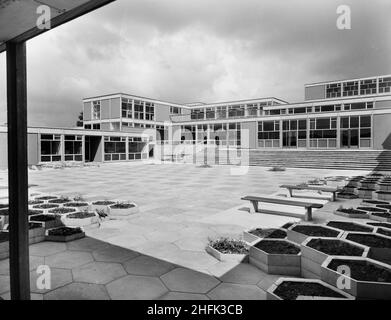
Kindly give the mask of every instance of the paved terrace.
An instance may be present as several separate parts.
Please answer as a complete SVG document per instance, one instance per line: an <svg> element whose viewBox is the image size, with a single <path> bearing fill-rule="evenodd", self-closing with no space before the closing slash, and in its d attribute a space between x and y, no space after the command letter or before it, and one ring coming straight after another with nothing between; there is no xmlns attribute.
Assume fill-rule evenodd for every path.
<svg viewBox="0 0 391 320"><path fill-rule="evenodd" d="M296 221L292 218L261 214L250 214L240 209L250 206L239 199L246 194L272 194L277 192L280 184L305 182L309 179L333 175L359 175L367 172L305 169L288 169L284 172L270 172L267 168L251 167L245 175L232 175L230 166L216 166L212 168L199 168L192 165L164 164L121 163L117 164L106 164L96 167L53 169L30 171L30 191L66 196L83 195L87 200L108 199L133 200L140 206L140 212L125 220L104 221L100 228L87 230L88 237L67 244L44 242L30 246L31 287L33 299L265 299L265 290L280 276L267 274L250 265L220 262L206 253L204 249L209 237L229 236L240 237L243 230L253 227L278 227L289 221ZM42 264L50 265L52 272L52 288L44 292L36 288L36 267ZM314 214L315 221L320 222L334 218L332 211L341 204L352 205L359 200L341 201L329 203ZM9 260L1 260L0 265L0 295L5 299L9 299ZM6 197L6 171L0 173L0 197Z"/></svg>

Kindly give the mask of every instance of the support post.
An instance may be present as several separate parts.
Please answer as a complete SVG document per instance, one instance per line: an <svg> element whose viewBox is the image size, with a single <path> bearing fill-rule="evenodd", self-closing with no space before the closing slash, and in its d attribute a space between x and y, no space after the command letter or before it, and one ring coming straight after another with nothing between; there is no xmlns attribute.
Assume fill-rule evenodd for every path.
<svg viewBox="0 0 391 320"><path fill-rule="evenodd" d="M30 300L29 248L28 213L28 175L27 140L27 94L26 83L27 79L26 74L26 47L25 42L18 43L14 42L6 42L7 62L7 109L8 131L8 161L9 203L9 218L10 274L11 300Z"/></svg>

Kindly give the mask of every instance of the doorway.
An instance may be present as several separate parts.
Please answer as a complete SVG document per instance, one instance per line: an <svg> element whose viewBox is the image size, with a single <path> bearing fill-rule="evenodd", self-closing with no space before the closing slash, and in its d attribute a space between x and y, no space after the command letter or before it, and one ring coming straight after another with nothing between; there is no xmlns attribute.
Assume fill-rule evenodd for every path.
<svg viewBox="0 0 391 320"><path fill-rule="evenodd" d="M103 161L102 160L102 152L98 152L101 151L101 145L102 137L98 136L85 136L85 162Z"/></svg>
<svg viewBox="0 0 391 320"><path fill-rule="evenodd" d="M359 130L357 129L347 129L341 131L341 147L344 148L359 148Z"/></svg>

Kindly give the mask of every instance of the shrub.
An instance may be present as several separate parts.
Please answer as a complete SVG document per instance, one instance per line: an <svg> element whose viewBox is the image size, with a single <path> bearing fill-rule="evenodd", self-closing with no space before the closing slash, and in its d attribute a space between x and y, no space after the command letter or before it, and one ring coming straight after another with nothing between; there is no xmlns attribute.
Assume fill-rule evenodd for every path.
<svg viewBox="0 0 391 320"><path fill-rule="evenodd" d="M222 253L231 254L247 254L248 252L248 247L245 242L236 239L224 237L215 240L209 239L209 246L210 246L218 251Z"/></svg>

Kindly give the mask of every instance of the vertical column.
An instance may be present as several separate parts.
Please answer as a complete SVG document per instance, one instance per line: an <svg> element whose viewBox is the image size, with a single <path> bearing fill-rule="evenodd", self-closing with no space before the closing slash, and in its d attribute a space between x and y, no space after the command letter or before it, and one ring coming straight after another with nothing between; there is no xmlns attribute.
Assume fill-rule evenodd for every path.
<svg viewBox="0 0 391 320"><path fill-rule="evenodd" d="M85 135L82 135L82 162L85 163Z"/></svg>
<svg viewBox="0 0 391 320"><path fill-rule="evenodd" d="M29 247L28 214L28 193L27 128L27 93L26 84L27 80L26 71L26 47L25 43L17 43L9 42L6 44L7 58L7 110L8 132L8 166L9 198L9 219L10 229L9 233L10 259L10 275L11 299L16 300L30 300Z"/></svg>
<svg viewBox="0 0 391 320"><path fill-rule="evenodd" d="M340 119L341 118L339 114L337 117L336 131L337 129L337 135L336 148L339 149L340 149L341 136Z"/></svg>
<svg viewBox="0 0 391 320"><path fill-rule="evenodd" d="M126 156L126 160L129 160L129 137L126 137L125 142L126 143L125 148Z"/></svg>
<svg viewBox="0 0 391 320"><path fill-rule="evenodd" d="M310 143L310 129L311 131L310 124L310 119L308 116L307 120L306 135L306 148L309 149L311 148Z"/></svg>
<svg viewBox="0 0 391 320"><path fill-rule="evenodd" d="M64 134L61 134L60 137L60 150L61 162L64 162L65 160L65 138Z"/></svg>

